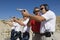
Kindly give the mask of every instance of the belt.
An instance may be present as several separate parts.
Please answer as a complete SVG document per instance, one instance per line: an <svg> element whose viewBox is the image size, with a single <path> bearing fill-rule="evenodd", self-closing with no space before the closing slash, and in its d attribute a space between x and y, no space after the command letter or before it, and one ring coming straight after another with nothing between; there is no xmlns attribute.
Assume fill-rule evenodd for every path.
<svg viewBox="0 0 60 40"><path fill-rule="evenodd" d="M42 36L46 35L43 33L41 33L33 32L33 33L38 34Z"/></svg>
<svg viewBox="0 0 60 40"><path fill-rule="evenodd" d="M42 36L46 35L44 34L46 33L40 33L34 32L32 33L39 34ZM53 36L53 32L49 32L52 34Z"/></svg>
<svg viewBox="0 0 60 40"><path fill-rule="evenodd" d="M44 36L46 34L44 33L40 33L41 36ZM52 34L53 36L53 32L49 32Z"/></svg>

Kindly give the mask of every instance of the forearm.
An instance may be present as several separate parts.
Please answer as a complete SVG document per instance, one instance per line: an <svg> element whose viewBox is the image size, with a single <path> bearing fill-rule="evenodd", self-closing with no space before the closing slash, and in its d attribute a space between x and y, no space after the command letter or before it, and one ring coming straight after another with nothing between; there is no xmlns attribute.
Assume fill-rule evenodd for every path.
<svg viewBox="0 0 60 40"><path fill-rule="evenodd" d="M14 25L12 24L7 24L12 27Z"/></svg>
<svg viewBox="0 0 60 40"><path fill-rule="evenodd" d="M14 25L10 22L5 22L5 24L7 24L12 27Z"/></svg>
<svg viewBox="0 0 60 40"><path fill-rule="evenodd" d="M41 22L45 20L42 16L36 16L38 15L32 16L34 15L29 15L30 19L33 19L37 21Z"/></svg>
<svg viewBox="0 0 60 40"><path fill-rule="evenodd" d="M25 26L23 22L20 20L14 20L22 26Z"/></svg>

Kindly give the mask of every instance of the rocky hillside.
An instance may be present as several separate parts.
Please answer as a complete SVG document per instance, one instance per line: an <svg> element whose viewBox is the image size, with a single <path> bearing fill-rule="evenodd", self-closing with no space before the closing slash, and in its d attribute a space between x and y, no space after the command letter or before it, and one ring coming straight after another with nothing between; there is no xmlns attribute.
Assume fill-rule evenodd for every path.
<svg viewBox="0 0 60 40"><path fill-rule="evenodd" d="M11 27L10 26L5 24L1 21L0 22L0 40L4 40L8 38L9 38L10 34Z"/></svg>
<svg viewBox="0 0 60 40"><path fill-rule="evenodd" d="M57 16L56 21L56 31L59 31L60 33L60 16Z"/></svg>
<svg viewBox="0 0 60 40"><path fill-rule="evenodd" d="M0 40L9 40L10 39L10 35L11 27L10 26L3 23L3 21L0 21ZM56 24L57 22L56 27L56 32L60 32L60 16L57 16L57 19Z"/></svg>

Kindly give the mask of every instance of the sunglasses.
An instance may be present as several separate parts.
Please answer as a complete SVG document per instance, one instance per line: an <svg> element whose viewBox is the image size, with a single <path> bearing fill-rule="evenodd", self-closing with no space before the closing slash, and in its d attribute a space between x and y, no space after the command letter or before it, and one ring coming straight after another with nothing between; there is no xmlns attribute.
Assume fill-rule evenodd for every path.
<svg viewBox="0 0 60 40"><path fill-rule="evenodd" d="M40 12L40 10L36 11L33 11L33 13Z"/></svg>
<svg viewBox="0 0 60 40"><path fill-rule="evenodd" d="M41 10L45 9L43 8L39 9Z"/></svg>

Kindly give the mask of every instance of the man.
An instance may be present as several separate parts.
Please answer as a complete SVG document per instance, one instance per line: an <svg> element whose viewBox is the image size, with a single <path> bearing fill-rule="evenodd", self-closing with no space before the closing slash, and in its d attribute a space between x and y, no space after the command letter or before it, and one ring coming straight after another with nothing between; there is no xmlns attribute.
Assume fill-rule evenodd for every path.
<svg viewBox="0 0 60 40"><path fill-rule="evenodd" d="M3 23L7 24L12 27L11 30L11 40L17 40L19 38L21 40L22 40L21 33L21 27L23 27L14 20L12 18L10 22L5 22ZM13 18L15 18L14 16Z"/></svg>
<svg viewBox="0 0 60 40"><path fill-rule="evenodd" d="M27 24L29 20L29 18L25 16L23 16L23 21L19 20L18 21L15 17L13 20L14 20L22 26L23 26L23 30L22 31L23 34L22 37L23 35L22 40L29 40L29 32L30 28L26 26L28 25Z"/></svg>
<svg viewBox="0 0 60 40"><path fill-rule="evenodd" d="M29 31L30 31L30 27L27 26L28 21L29 23L29 18L25 16L23 16L24 21L22 22L25 23L26 26L24 26L23 31L23 36L22 40L29 40L30 36Z"/></svg>
<svg viewBox="0 0 60 40"><path fill-rule="evenodd" d="M40 37L41 39L40 31L41 23L35 20L31 19L30 22L29 22L33 33L31 33L32 35L32 40L41 40ZM37 7L35 7L33 11L33 14L39 16L40 16L40 9Z"/></svg>
<svg viewBox="0 0 60 40"><path fill-rule="evenodd" d="M46 32L47 29L50 33L48 34L52 33L51 34L51 36L49 35L51 37L45 37L45 39L44 38L43 36L46 36L44 35L42 36L42 40L43 40L47 39L45 40L53 40L51 39L52 35L55 31L56 20L56 16L54 12L50 10L49 9L47 4L41 4L40 9L40 10L42 13L42 15L40 16L36 16L38 15L32 16L34 15L29 14L27 10L23 11L22 10L22 15L25 16L31 17L30 18L38 21L41 22L41 26L40 33L43 34Z"/></svg>

